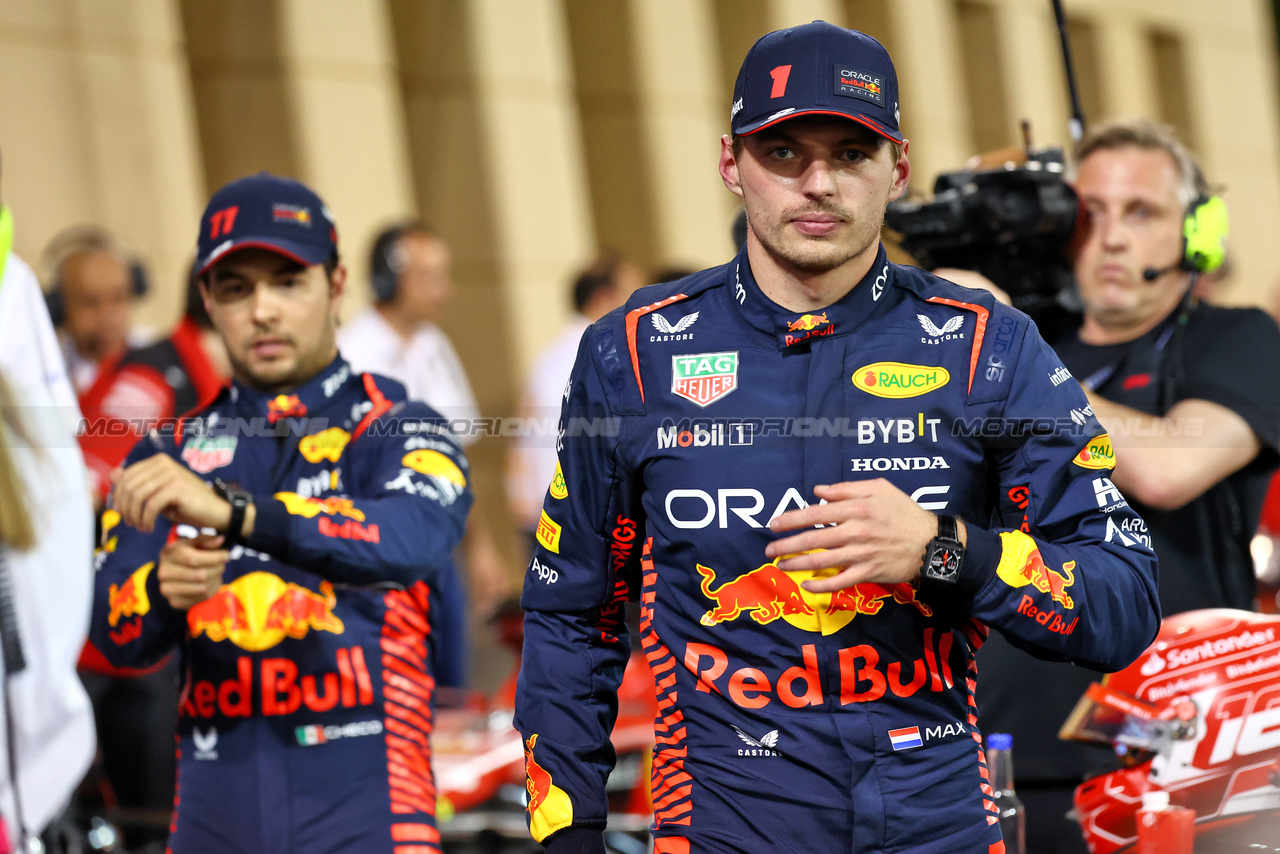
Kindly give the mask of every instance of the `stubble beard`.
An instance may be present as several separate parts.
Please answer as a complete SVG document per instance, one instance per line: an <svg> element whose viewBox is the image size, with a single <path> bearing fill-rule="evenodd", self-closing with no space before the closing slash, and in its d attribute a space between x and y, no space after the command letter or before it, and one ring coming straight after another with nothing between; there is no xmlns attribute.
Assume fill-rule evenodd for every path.
<svg viewBox="0 0 1280 854"><path fill-rule="evenodd" d="M285 365L273 361L269 366L259 367L253 366L248 359L242 360L233 358L229 356L233 374L243 385L264 393L271 393L288 390L297 386L296 377L298 373L296 359L293 365Z"/></svg>
<svg viewBox="0 0 1280 854"><path fill-rule="evenodd" d="M860 257L880 241L880 227L869 228L869 223L859 223L857 218L843 208L823 207L799 212L789 212L767 228L758 228L755 221L750 222L752 230L766 251L787 266L806 275L821 275L837 269L854 259ZM850 231L847 242L788 233L788 221L797 213L833 213L846 223L835 235L837 239L841 231ZM877 221L883 222L883 209Z"/></svg>

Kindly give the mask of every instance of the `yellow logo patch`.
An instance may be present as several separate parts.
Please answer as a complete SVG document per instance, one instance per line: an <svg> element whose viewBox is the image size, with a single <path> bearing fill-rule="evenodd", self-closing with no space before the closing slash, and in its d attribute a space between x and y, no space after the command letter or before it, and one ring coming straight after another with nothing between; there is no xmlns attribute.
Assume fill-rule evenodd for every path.
<svg viewBox="0 0 1280 854"><path fill-rule="evenodd" d="M349 433L339 428L334 427L325 430L317 434L304 437L299 441L299 451L308 462L316 463L326 460L337 464L343 451L352 438Z"/></svg>
<svg viewBox="0 0 1280 854"><path fill-rule="evenodd" d="M1087 469L1100 470L1105 470L1114 468L1116 462L1114 449L1108 434L1104 433L1090 441L1073 460L1076 465Z"/></svg>
<svg viewBox="0 0 1280 854"><path fill-rule="evenodd" d="M441 477L459 487L466 487L466 478L460 468L446 455L438 451L421 449L407 453L402 459L402 465L424 475Z"/></svg>
<svg viewBox="0 0 1280 854"><path fill-rule="evenodd" d="M897 399L919 396L943 387L950 381L949 373L945 368L915 365L896 362L877 362L858 368L853 374L852 381L858 389L878 397Z"/></svg>
<svg viewBox="0 0 1280 854"><path fill-rule="evenodd" d="M568 491L561 466L559 462L557 462L554 474L549 487L549 492L552 497L558 500L565 499L568 495Z"/></svg>
<svg viewBox="0 0 1280 854"><path fill-rule="evenodd" d="M555 522L543 511L538 522L535 535L538 542L549 551L558 554L561 534L561 526Z"/></svg>

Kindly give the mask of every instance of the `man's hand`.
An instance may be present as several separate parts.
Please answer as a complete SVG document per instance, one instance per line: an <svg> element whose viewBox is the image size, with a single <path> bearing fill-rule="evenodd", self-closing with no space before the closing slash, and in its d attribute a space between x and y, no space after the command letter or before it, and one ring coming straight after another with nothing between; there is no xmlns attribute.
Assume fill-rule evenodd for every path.
<svg viewBox="0 0 1280 854"><path fill-rule="evenodd" d="M1225 406L1209 401L1191 398L1177 402L1163 417L1150 415L1103 398L1095 392L1087 391L1087 397L1095 415L1115 446L1116 464L1111 478L1127 497L1160 510L1176 510L1199 497L1218 483L1253 461L1261 448L1257 435L1241 415Z"/></svg>
<svg viewBox="0 0 1280 854"><path fill-rule="evenodd" d="M189 470L165 454L157 454L123 469L117 468L110 474L114 489L113 506L120 514L124 522L144 533L153 532L157 515L163 515L174 523L225 530L230 521L231 509L230 503L217 495L210 486Z"/></svg>
<svg viewBox="0 0 1280 854"><path fill-rule="evenodd" d="M221 587L224 568L230 553L219 547L223 541L223 536L202 535L192 539L179 539L165 545L160 553L157 572L160 592L174 609L185 610L210 598Z"/></svg>
<svg viewBox="0 0 1280 854"><path fill-rule="evenodd" d="M776 532L803 529L800 533L770 543L765 553L769 559L794 554L799 556L780 561L777 566L784 570L815 570L828 567L841 568L834 576L803 582L805 589L815 593L831 592L865 582L892 583L911 582L920 575L923 553L928 543L938 532L937 518L888 481L880 479L815 486L815 496L828 502L786 512L770 523L770 529ZM965 543L967 535L961 523L960 538ZM815 549L826 550L810 554L798 554ZM832 527L814 528L818 524Z"/></svg>

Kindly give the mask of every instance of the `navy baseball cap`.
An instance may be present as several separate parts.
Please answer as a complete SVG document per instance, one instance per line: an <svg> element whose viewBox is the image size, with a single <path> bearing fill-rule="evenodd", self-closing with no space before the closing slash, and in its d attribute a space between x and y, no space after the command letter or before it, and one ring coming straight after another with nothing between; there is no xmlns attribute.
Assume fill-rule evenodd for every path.
<svg viewBox="0 0 1280 854"><path fill-rule="evenodd" d="M196 276L203 275L216 260L231 251L249 247L268 249L308 266L325 263L337 250L337 234L331 213L322 200L309 188L297 181L264 172L231 182L217 191L210 200L201 219L197 247Z"/></svg>
<svg viewBox="0 0 1280 854"><path fill-rule="evenodd" d="M856 121L895 143L904 142L899 129L898 85L894 66L886 49L877 40L858 31L841 28L821 20L769 33L755 42L743 62L735 84L731 114L731 130L734 137L750 134L777 123L803 115L835 115Z"/></svg>

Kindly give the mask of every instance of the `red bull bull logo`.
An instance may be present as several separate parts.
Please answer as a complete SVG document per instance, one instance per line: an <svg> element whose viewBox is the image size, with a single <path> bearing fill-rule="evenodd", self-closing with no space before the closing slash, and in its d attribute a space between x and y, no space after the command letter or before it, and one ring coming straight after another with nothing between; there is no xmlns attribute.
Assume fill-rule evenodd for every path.
<svg viewBox="0 0 1280 854"><path fill-rule="evenodd" d="M835 591L830 594L831 601L827 608L828 615L847 611L857 614L874 615L880 613L885 601L891 599L898 604L914 606L924 617L932 617L932 609L917 598L915 589L911 584L901 583L887 585L871 582L867 582Z"/></svg>
<svg viewBox="0 0 1280 854"><path fill-rule="evenodd" d="M266 572L252 572L224 585L210 598L187 610L188 632L193 639L205 634L213 642L228 641L241 648L255 653L277 645L287 637L301 639L311 630L341 634L345 624L332 612L336 602L331 582L323 581L318 594Z"/></svg>
<svg viewBox="0 0 1280 854"><path fill-rule="evenodd" d="M102 553L109 554L115 551L118 541L118 535L114 532L122 518L119 512L114 509L108 509L103 512L101 519L102 534L100 548Z"/></svg>
<svg viewBox="0 0 1280 854"><path fill-rule="evenodd" d="M355 506L351 499L337 496L323 498L305 497L293 492L277 492L273 497L285 504L286 509L290 514L313 518L322 513L330 515L341 515L362 522L366 519L365 514Z"/></svg>
<svg viewBox="0 0 1280 854"><path fill-rule="evenodd" d="M788 331L810 331L822 325L830 323L825 312L819 315L805 314L788 324Z"/></svg>
<svg viewBox="0 0 1280 854"><path fill-rule="evenodd" d="M1075 581L1074 576L1075 561L1067 561L1060 572L1046 565L1033 539L1020 531L1001 532L1002 554L996 573L1009 587L1020 588L1030 585L1040 592L1048 594L1052 601L1069 610L1074 609L1074 602L1068 591Z"/></svg>
<svg viewBox="0 0 1280 854"><path fill-rule="evenodd" d="M571 824L573 815L572 803L566 792L554 785L551 775L535 760L534 747L539 736L535 733L525 741L526 788L529 795L527 809L530 819L530 831L535 840L540 841L556 830Z"/></svg>
<svg viewBox="0 0 1280 854"><path fill-rule="evenodd" d="M840 570L833 568L810 571L787 572L779 568L776 559L713 589L717 574L710 568L699 564L695 567L702 578L701 589L704 596L716 604L699 619L703 626L713 626L738 619L746 613L758 624L765 625L780 619L801 630L829 635L843 628L858 614L878 615L886 601L913 606L924 616L932 616L932 610L917 598L915 588L905 583L890 585L864 583L830 593L814 593L803 589L802 581L834 575Z"/></svg>
<svg viewBox="0 0 1280 854"><path fill-rule="evenodd" d="M150 611L149 597L146 588L146 578L155 566L155 562L149 562L136 570L120 585L111 584L108 589L108 626L115 627L122 618L145 615Z"/></svg>
<svg viewBox="0 0 1280 854"><path fill-rule="evenodd" d="M281 394L268 402L268 422L274 424L282 418L291 417L304 417L307 413L307 408L296 394L286 395Z"/></svg>
<svg viewBox="0 0 1280 854"><path fill-rule="evenodd" d="M836 326L830 322L825 312L821 315L805 314L788 324L788 333L784 337L785 345L789 347L815 337L822 337L834 334L836 330ZM789 334L793 332L798 334Z"/></svg>
<svg viewBox="0 0 1280 854"><path fill-rule="evenodd" d="M273 209L273 220L278 221L290 221L305 226L310 226L312 219L309 209L305 207L286 204L274 204Z"/></svg>

